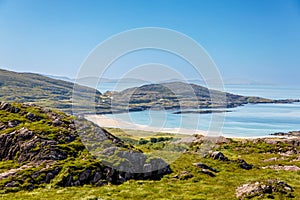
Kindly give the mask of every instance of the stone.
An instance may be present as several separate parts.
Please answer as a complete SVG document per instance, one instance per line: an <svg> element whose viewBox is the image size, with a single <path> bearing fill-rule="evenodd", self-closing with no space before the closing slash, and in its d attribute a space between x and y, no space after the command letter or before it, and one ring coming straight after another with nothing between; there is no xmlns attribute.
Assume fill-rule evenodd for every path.
<svg viewBox="0 0 300 200"><path fill-rule="evenodd" d="M69 175L66 180L65 184L63 185L67 186L71 186L71 184L73 180L73 176L71 175Z"/></svg>
<svg viewBox="0 0 300 200"><path fill-rule="evenodd" d="M193 165L199 168L200 168L212 171L213 172L217 172L215 173L220 172L218 170L203 163L193 163Z"/></svg>
<svg viewBox="0 0 300 200"><path fill-rule="evenodd" d="M26 119L27 118L32 121L35 121L36 119L36 115L30 112L26 115Z"/></svg>
<svg viewBox="0 0 300 200"><path fill-rule="evenodd" d="M48 173L47 173L45 181L46 183L50 183L51 179L55 178L54 177L54 174L50 172Z"/></svg>
<svg viewBox="0 0 300 200"><path fill-rule="evenodd" d="M13 121L8 121L8 127L11 128L18 126L20 123L18 120L11 120Z"/></svg>
<svg viewBox="0 0 300 200"><path fill-rule="evenodd" d="M97 171L94 175L92 182L93 184L98 182L102 177L102 173L98 172Z"/></svg>
<svg viewBox="0 0 300 200"><path fill-rule="evenodd" d="M242 159L238 159L237 162L239 163L239 167L243 169L249 170L252 169L253 166L252 165L247 163L246 161Z"/></svg>
<svg viewBox="0 0 300 200"><path fill-rule="evenodd" d="M81 184L79 180L75 181L73 184L72 182L73 186L80 186Z"/></svg>
<svg viewBox="0 0 300 200"><path fill-rule="evenodd" d="M2 104L1 102L0 109L2 110L6 110L11 107L11 104L4 102Z"/></svg>
<svg viewBox="0 0 300 200"><path fill-rule="evenodd" d="M79 179L81 182L86 181L89 177L91 173L91 170L86 170L79 175Z"/></svg>
<svg viewBox="0 0 300 200"><path fill-rule="evenodd" d="M237 188L236 189L236 197L239 199L247 199L255 197L263 198L265 197L273 199L274 197L272 196L276 193L280 193L280 196L284 195L288 197L293 197L292 192L294 191L293 188L286 183L282 181L274 180L266 180L268 181L260 182L246 183Z"/></svg>
<svg viewBox="0 0 300 200"><path fill-rule="evenodd" d="M52 125L55 126L59 126L63 124L63 123L60 119L56 119L52 121Z"/></svg>
<svg viewBox="0 0 300 200"><path fill-rule="evenodd" d="M266 166L261 168L263 169L267 169L267 168L275 170L279 170L290 171L300 171L300 168L298 166L294 165L286 165L282 166L278 165L272 165L270 166Z"/></svg>
<svg viewBox="0 0 300 200"><path fill-rule="evenodd" d="M211 152L211 157L216 160L225 161L229 161L229 159L225 156L224 155L222 152L217 151L212 153Z"/></svg>
<svg viewBox="0 0 300 200"><path fill-rule="evenodd" d="M206 169L202 169L201 173L202 171L202 173L210 176L211 177L215 177L216 175L211 172L210 171Z"/></svg>
<svg viewBox="0 0 300 200"><path fill-rule="evenodd" d="M182 180L187 180L193 177L193 174L189 173L191 172L185 171L181 171L180 176L179 174L179 179Z"/></svg>

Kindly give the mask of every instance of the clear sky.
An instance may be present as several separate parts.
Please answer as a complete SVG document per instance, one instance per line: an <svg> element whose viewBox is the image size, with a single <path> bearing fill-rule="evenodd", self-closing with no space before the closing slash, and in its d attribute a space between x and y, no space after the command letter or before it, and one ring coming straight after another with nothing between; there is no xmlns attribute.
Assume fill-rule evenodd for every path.
<svg viewBox="0 0 300 200"><path fill-rule="evenodd" d="M118 1L112 0L88 0L84 1L44 0L0 0L0 68L4 68L17 71L27 71L75 77L79 67L92 49L98 44L110 36L129 29L143 27L160 27L173 29L183 33L194 39L205 48L217 65L223 77L228 78L240 78L275 83L300 85L300 0L294 0L194 0L122 0Z"/></svg>

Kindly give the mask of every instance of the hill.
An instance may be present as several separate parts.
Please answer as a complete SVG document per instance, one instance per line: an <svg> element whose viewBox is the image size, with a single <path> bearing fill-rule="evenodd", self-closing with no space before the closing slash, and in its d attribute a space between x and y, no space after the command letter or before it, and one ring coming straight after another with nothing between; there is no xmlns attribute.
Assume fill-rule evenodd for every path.
<svg viewBox="0 0 300 200"><path fill-rule="evenodd" d="M48 109L27 104L10 103L0 102L0 193L3 193L22 190L31 190L36 188L52 186L59 187L89 185L101 186L107 184L120 184L130 179L158 179L163 175L170 172L170 168L162 159L146 156L143 152L124 142L98 126L84 119L72 117L61 112ZM142 171L146 166L148 170L146 174ZM163 166L158 171L155 166Z"/></svg>
<svg viewBox="0 0 300 200"><path fill-rule="evenodd" d="M198 112L197 109L219 108L230 108L244 105L250 103L291 103L299 100L288 99L286 100L275 100L257 97L244 96L212 90L199 85L179 82L172 82L157 84L149 84L138 87L129 88L119 92L108 92L101 94L98 90L85 86L78 85L71 82L51 78L37 74L29 73L18 73L0 69L0 101L21 102L33 103L41 106L60 110L68 113L72 113L72 108L75 108L75 114L84 114L93 112L94 106L96 109L96 113L101 114L116 112L139 111L150 109L171 109L175 110L182 109L196 109L195 113L207 113L205 112ZM215 97L212 100L211 96Z"/></svg>
<svg viewBox="0 0 300 200"><path fill-rule="evenodd" d="M284 100L275 100L258 97L247 96L243 96L209 89L200 85L177 82L168 82L170 83L152 84L127 89L120 92L107 92L101 97L106 98L108 105L113 104L112 112L122 112L126 109L130 111L139 111L149 109L185 109L230 108L244 105L250 103L256 104L259 103L285 103L298 102L299 100L288 99ZM108 108L103 107L99 109L103 111L99 113L105 113Z"/></svg>
<svg viewBox="0 0 300 200"><path fill-rule="evenodd" d="M74 84L66 81L54 79L44 76L38 74L30 73L19 73L0 69L0 101L24 102L28 102L37 104L43 106L59 109L66 112L71 113L71 107L72 109L71 101ZM96 102L99 101L101 93L94 89L88 87L82 86L77 85L76 89L79 94L78 96L82 96L82 99L84 102L84 98L90 96L96 96Z"/></svg>

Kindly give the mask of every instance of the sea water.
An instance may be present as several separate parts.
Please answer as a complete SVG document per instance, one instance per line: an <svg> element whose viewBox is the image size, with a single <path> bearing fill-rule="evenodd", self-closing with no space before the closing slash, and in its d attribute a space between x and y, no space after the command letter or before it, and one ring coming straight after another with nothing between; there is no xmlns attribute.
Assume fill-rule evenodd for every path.
<svg viewBox="0 0 300 200"><path fill-rule="evenodd" d="M135 124L160 128L178 128L203 131L208 131L215 128L211 126L221 126L220 130L220 134L227 136L240 137L249 137L266 136L276 132L284 132L300 130L300 103L294 103L290 104L250 104L230 109L231 112L224 113L204 114L173 114L173 111L161 111L149 110L145 111L108 115L106 117L111 117ZM226 91L236 94L251 96L256 96L275 99L284 99L289 98L300 99L300 89L293 87L285 87L257 85L225 85ZM213 123L211 115L220 116L217 120L221 120L221 123Z"/></svg>

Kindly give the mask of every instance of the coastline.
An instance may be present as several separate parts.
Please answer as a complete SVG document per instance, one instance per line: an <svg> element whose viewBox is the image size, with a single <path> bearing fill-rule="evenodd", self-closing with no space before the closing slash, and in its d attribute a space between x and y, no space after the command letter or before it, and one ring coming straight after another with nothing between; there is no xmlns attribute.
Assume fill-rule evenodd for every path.
<svg viewBox="0 0 300 200"><path fill-rule="evenodd" d="M191 135L191 136L195 134L207 135L207 131L193 130L186 129L180 128L161 128L153 127L142 125L138 125L133 123L129 123L120 119L116 119L108 117L104 115L98 115L92 114L94 115L85 115L84 118L100 126L101 127L114 128L118 128L130 130L137 130L155 132L167 133L174 134Z"/></svg>
<svg viewBox="0 0 300 200"><path fill-rule="evenodd" d="M96 124L101 127L106 128L117 128L129 130L137 130L153 132L168 133L173 134L177 134L189 136L196 134L207 136L207 131L195 130L179 128L160 128L147 126L143 125L139 125L132 123L127 122L120 119L116 119L108 117L104 115L98 115L95 114L91 115L85 115L84 118ZM236 136L224 134L220 133L222 134L210 135L208 136L213 137L217 137L222 136L226 138L237 139L249 139L268 138L290 138L292 137L282 136L269 135L265 136Z"/></svg>

